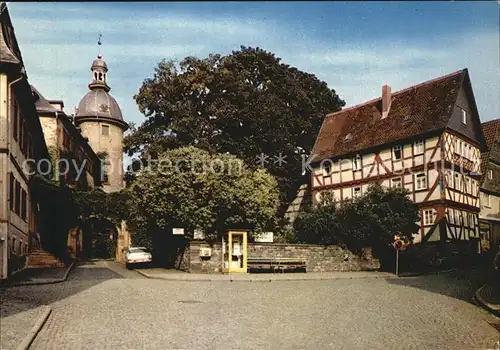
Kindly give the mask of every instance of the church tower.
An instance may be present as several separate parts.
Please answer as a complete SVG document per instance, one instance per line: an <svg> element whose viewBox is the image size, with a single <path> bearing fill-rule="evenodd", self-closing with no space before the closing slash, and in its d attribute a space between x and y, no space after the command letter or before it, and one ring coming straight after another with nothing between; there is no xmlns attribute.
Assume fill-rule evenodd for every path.
<svg viewBox="0 0 500 350"><path fill-rule="evenodd" d="M91 67L91 81L88 86L90 91L81 99L75 114L74 120L83 137L87 138L90 146L101 160L101 179L103 183L103 190L108 193L119 191L125 187L123 167L123 144L124 132L130 127L123 119L121 110L115 99L109 94L110 88L107 82L108 66L99 52ZM122 263L125 250L129 247L131 238L126 226L126 222L122 221L117 227L117 238L116 260ZM100 37L97 45L101 45Z"/></svg>
<svg viewBox="0 0 500 350"><path fill-rule="evenodd" d="M113 192L121 190L124 186L123 171L123 138L124 132L128 129L128 125L123 119L121 111L119 106L115 99L109 94L110 88L107 82L108 67L101 54L98 54L97 59L94 60L91 67L92 77L91 83L88 86L90 91L82 98L78 106L75 116L75 123L80 129L82 135L88 139L89 144L97 155L101 158L103 167L102 172L103 190L106 192Z"/></svg>

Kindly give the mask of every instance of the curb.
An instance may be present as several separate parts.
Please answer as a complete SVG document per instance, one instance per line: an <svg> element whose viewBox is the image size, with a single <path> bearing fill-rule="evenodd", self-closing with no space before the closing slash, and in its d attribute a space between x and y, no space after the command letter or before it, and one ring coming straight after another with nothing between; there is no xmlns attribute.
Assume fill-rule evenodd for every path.
<svg viewBox="0 0 500 350"><path fill-rule="evenodd" d="M397 276L373 276L351 277L332 277L310 278L295 277L284 279L254 279L250 278L248 279L230 278L224 279L216 278L204 277L189 279L185 279L170 277L156 276L152 276L146 273L139 270L133 270L141 275L149 279L163 280L168 281L195 282L261 282L284 281L306 281L329 280L356 279L397 279Z"/></svg>
<svg viewBox="0 0 500 350"><path fill-rule="evenodd" d="M484 285L478 289L475 293L474 298L476 301L478 303L485 309L490 312L494 314L495 316L500 317L500 308L496 307L495 306L495 305L489 303L482 298L481 293L482 289L487 286L485 285Z"/></svg>
<svg viewBox="0 0 500 350"><path fill-rule="evenodd" d="M48 306L43 306L44 310L43 310L42 314L37 320L26 337L23 340L16 348L16 350L25 350L29 349L30 346L44 325L52 311L52 309Z"/></svg>
<svg viewBox="0 0 500 350"><path fill-rule="evenodd" d="M43 281L32 281L16 283L10 284L11 287L16 286L32 286L37 285L54 284L64 282L66 281L69 275L69 274L74 267L76 263L76 260L73 260L73 261L68 268L65 274L62 278Z"/></svg>
<svg viewBox="0 0 500 350"><path fill-rule="evenodd" d="M437 275L449 273L458 270L458 268L452 268L450 269L437 271L425 272L417 273L419 272L411 273L405 273L399 274L399 277L405 278L406 277L416 277L428 275Z"/></svg>

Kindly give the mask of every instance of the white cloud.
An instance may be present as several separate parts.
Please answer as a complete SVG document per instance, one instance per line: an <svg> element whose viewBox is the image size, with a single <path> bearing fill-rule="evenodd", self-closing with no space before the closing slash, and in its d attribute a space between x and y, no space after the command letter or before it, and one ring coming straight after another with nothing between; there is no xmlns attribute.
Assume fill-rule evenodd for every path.
<svg viewBox="0 0 500 350"><path fill-rule="evenodd" d="M382 84L392 85L393 91L468 67L482 120L500 118L498 66L500 59L498 49L498 32L479 31L462 36L456 32L453 39L441 37L431 38L426 42L397 42L381 39L374 42L345 42L327 41L309 37L307 32L295 32L283 24L230 17L215 19L200 18L188 15L127 13L120 12L111 16L94 16L76 3L54 11L39 11L31 4L10 4L10 11L30 80L47 98L63 98L70 112L87 91L87 85L90 80L90 65L97 52L97 35L100 31L104 35L102 51L110 69L109 79L113 94L122 107L124 117L129 121L139 122L143 120L132 98L145 78L152 76L156 64L163 58L182 58L188 55L205 56L212 52L226 53L242 45L262 47L277 54L285 62L325 80L350 106L379 96Z"/></svg>

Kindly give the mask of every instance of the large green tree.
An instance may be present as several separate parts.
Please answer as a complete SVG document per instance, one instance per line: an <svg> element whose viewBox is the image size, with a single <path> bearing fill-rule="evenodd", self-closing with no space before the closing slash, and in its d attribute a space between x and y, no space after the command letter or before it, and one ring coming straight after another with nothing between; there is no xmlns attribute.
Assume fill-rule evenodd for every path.
<svg viewBox="0 0 500 350"><path fill-rule="evenodd" d="M160 61L153 77L144 81L135 99L146 120L138 128L134 127L125 141L129 155L138 154L142 157L156 157L158 153L167 149L191 145L211 152L230 153L245 161L249 167L257 166L257 157L263 153L269 157L264 165L269 172L277 178L284 208L294 195L301 181L302 155L308 155L311 151L325 114L339 110L345 104L333 90L315 76L283 63L273 54L261 48L242 47L228 55L213 54L206 58L186 57L178 65L171 61ZM280 154L287 163L274 162Z"/></svg>
<svg viewBox="0 0 500 350"><path fill-rule="evenodd" d="M252 228L256 230L273 228L275 224L275 213L280 200L276 181L265 169L250 170L243 162L232 155L224 154L211 154L206 151L190 146L166 151L159 154L162 161L141 172L129 189L128 208L130 212L130 223L138 235L153 235L159 232L165 232L174 227L184 227L189 234L198 228L214 238L229 228L240 227Z"/></svg>

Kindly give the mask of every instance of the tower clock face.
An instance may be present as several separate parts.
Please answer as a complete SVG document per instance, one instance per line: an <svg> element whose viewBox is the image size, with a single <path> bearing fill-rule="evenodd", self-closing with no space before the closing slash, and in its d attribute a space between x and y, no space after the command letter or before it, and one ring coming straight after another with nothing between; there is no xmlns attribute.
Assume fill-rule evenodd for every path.
<svg viewBox="0 0 500 350"><path fill-rule="evenodd" d="M109 106L105 104L100 104L99 107L100 111L105 113L109 111Z"/></svg>

